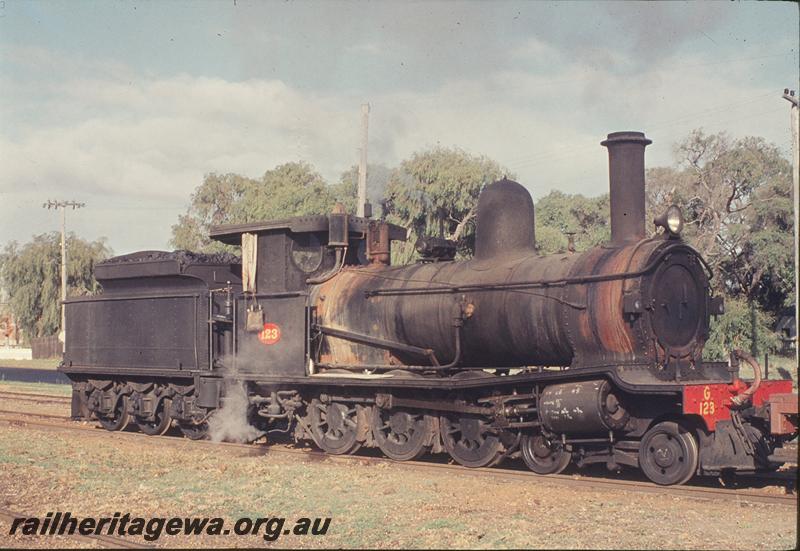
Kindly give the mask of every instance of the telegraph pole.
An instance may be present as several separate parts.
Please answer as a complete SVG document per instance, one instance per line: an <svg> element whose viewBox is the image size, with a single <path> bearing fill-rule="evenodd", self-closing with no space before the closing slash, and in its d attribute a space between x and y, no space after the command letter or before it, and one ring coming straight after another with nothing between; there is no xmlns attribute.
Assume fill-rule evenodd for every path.
<svg viewBox="0 0 800 551"><path fill-rule="evenodd" d="M370 107L368 103L361 104L361 140L360 157L358 179L358 193L357 216L362 217L372 215L366 212L367 196L366 185L367 187L367 156L368 134L368 122Z"/></svg>
<svg viewBox="0 0 800 551"><path fill-rule="evenodd" d="M795 348L796 364L800 362L800 339L798 333L800 329L800 287L797 283L800 279L798 257L800 253L800 221L798 216L800 208L800 146L798 142L800 130L800 118L798 104L798 98L794 90L784 89L783 98L790 102L790 116L792 139L793 188L794 228L794 264L795 286Z"/></svg>
<svg viewBox="0 0 800 551"><path fill-rule="evenodd" d="M61 209L61 321L60 326L59 339L62 343L65 342L65 309L64 304L67 294L67 274L66 265L67 261L66 252L66 207L70 207L74 210L85 206L85 203L81 203L74 201L59 201L49 200L43 204L43 208L52 209Z"/></svg>

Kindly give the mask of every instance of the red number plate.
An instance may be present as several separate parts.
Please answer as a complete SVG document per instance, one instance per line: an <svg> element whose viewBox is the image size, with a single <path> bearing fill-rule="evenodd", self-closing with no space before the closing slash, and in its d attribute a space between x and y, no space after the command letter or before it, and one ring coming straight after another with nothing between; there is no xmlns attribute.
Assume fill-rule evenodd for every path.
<svg viewBox="0 0 800 551"><path fill-rule="evenodd" d="M712 384L710 385L692 385L684 387L684 395L683 412L686 414L692 414L701 416L709 430L713 431L717 421L725 420L730 418L730 411L728 407L731 395L726 384Z"/></svg>
<svg viewBox="0 0 800 551"><path fill-rule="evenodd" d="M281 332L280 328L277 324L271 323L265 323L263 329L258 333L258 338L263 344L267 345L271 345L276 343L280 341L281 336Z"/></svg>
<svg viewBox="0 0 800 551"><path fill-rule="evenodd" d="M717 422L730 419L730 408L732 395L727 384L712 384L708 385L686 385L683 390L683 413L689 415L697 415L702 417L709 431L714 431ZM763 380L751 399L752 406L760 406L769 400L769 396L776 393L786 393L792 391L792 382L788 380Z"/></svg>

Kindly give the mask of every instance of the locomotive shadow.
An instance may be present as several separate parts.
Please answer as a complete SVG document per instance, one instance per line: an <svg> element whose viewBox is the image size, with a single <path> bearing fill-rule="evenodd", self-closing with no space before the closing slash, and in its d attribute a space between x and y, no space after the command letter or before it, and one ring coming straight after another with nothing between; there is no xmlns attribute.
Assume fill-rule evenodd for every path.
<svg viewBox="0 0 800 551"><path fill-rule="evenodd" d="M753 489L782 488L787 494L797 494L797 466L792 470L764 473L742 474L727 473L718 477L707 476L703 477L695 476L686 484L691 486L734 490ZM519 458L507 458L497 468L531 475L531 480L544 479L554 477L566 477L614 481L623 481L655 485L638 469L623 467L618 471L610 471L602 464L594 464L579 468L572 464L559 475L537 475L531 472ZM447 453L427 454L414 462L440 465L455 464ZM348 457L362 457L366 459L378 459L393 461L384 456L378 448L362 448ZM306 449L320 451L312 444L296 444L290 439L284 440L273 438L271 444L286 445L296 449ZM312 458L324 463L331 456L317 455ZM264 444L266 456L270 444ZM473 470L466 467L461 467L467 471ZM405 462L395 462L401 464Z"/></svg>
<svg viewBox="0 0 800 551"><path fill-rule="evenodd" d="M755 489L781 489L787 494L797 495L797 465L790 469L767 473L738 474L726 473L718 477L694 477L686 484L697 487L736 490ZM588 480L623 481L654 485L639 469L623 467L618 471L610 471L602 464L593 464L580 468L572 464L559 475L549 475L541 476L530 472L520 458L507 458L497 467L503 470L512 471L531 475L531 480L568 477ZM251 457L260 456L269 456L273 451L272 446L281 446L292 449L321 452L314 444L296 443L291 437L280 435L269 437L268 442L256 442L247 449L242 451L241 456ZM447 453L427 454L411 464L449 465L455 463ZM343 456L352 458L377 459L392 462L396 462L384 456L378 448L361 448L357 452ZM338 456L327 455L323 453L310 453L303 457L304 461L319 463L329 461ZM171 439L188 440L175 425L162 436ZM130 424L121 432L141 434L135 424ZM98 423L95 428L104 432L103 427ZM462 467L466 472L473 471L467 467ZM409 463L398 460L398 464ZM370 465L365 461L364 466Z"/></svg>

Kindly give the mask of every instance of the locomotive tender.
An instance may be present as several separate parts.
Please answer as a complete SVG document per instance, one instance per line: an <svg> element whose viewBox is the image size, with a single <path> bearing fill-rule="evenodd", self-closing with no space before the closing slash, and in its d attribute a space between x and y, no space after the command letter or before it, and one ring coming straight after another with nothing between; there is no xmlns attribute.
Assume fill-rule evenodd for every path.
<svg viewBox="0 0 800 551"><path fill-rule="evenodd" d="M744 353L733 354L731 362L706 362L702 355L711 315L722 313L722 300L711 295L708 264L680 236L683 220L676 206L654 222L664 230L649 239L645 231L644 149L651 142L640 132L616 132L601 143L608 148L610 168L611 240L582 253L537 254L532 197L522 185L505 179L487 186L478 198L475 258L455 262L452 242L425 237L416 244L422 259L410 266L390 266L391 242L406 240L406 229L382 221L353 217L343 212L213 228L210 237L242 248L242 257L149 251L111 259L95 267L103 294L66 300L66 348L61 369L73 382L73 417L95 418L108 430L121 430L131 421L147 434L162 434L174 423L190 438L203 438L234 384L247 392L249 422L268 434L283 431L333 454L353 453L362 446L376 447L393 460L411 460L427 453L448 453L459 464L471 467L492 466L509 457L520 457L536 474L559 473L570 463L636 466L658 484L682 484L695 475L772 469L786 460L782 445L797 435L797 394L791 394L791 381L762 381L756 363ZM739 356L755 366L756 379L748 384L738 378Z"/></svg>

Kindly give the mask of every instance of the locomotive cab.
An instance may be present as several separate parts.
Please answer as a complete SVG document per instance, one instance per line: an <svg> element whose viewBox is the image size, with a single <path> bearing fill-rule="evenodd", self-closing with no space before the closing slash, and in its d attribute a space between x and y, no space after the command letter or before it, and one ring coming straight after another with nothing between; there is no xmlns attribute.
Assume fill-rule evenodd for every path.
<svg viewBox="0 0 800 551"><path fill-rule="evenodd" d="M213 227L210 237L223 243L242 247L243 292L235 298L235 338L229 368L240 375L306 376L309 353L309 338L312 312L308 302L310 286L332 279L345 267L366 265L379 254L388 262L391 240L406 240L406 230L398 226L350 216L343 212L335 212L328 216L309 216L259 223Z"/></svg>

